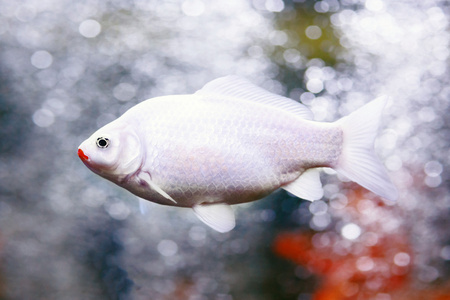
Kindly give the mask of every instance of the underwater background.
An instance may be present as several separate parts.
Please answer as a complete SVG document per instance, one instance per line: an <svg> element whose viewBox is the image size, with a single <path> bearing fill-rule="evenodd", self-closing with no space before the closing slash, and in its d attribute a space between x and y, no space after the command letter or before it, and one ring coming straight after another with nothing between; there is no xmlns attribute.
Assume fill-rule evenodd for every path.
<svg viewBox="0 0 450 300"><path fill-rule="evenodd" d="M297 0L210 1L198 0L80 0L0 0L0 299L108 299L267 300L271 299L326 300L357 299L392 300L414 299L450 300L450 231L449 210L450 106L449 33L450 2L442 0L325 0L321 1ZM95 175L84 166L77 156L77 146L98 128L115 119L132 106L150 97L194 92L212 79L229 74L240 75L273 92L302 102L311 108L317 121L334 121L380 95L388 95L391 100L383 115L376 150L401 194L397 203L387 203L329 170L323 173L324 199L311 203L280 190L260 201L236 206L237 227L225 235L214 231L202 224L189 209L172 208L149 203L148 213L141 214L136 196Z"/></svg>

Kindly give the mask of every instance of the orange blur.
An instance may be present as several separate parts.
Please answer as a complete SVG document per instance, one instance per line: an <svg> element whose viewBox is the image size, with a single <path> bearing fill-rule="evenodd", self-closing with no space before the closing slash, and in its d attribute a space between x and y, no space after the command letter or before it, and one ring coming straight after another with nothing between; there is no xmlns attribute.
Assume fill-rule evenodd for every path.
<svg viewBox="0 0 450 300"><path fill-rule="evenodd" d="M288 232L279 234L274 242L274 249L275 253L296 263L320 278L321 285L314 293L312 300L348 300L371 299L407 300L450 300L450 284L442 284L439 288L435 287L426 289L415 288L415 282L413 278L413 263L414 257L407 230L401 225L394 230L388 230L383 225L394 218L399 219L405 218L396 206L387 206L379 199L367 194L363 188L352 185L347 196L348 202L346 206L332 215L341 217L346 222L356 223L362 230L361 236L354 240L347 240L334 228L321 232L309 231ZM358 203L363 200L367 201L370 197L374 207L364 214L358 211ZM367 236L375 237L373 241L368 241Z"/></svg>

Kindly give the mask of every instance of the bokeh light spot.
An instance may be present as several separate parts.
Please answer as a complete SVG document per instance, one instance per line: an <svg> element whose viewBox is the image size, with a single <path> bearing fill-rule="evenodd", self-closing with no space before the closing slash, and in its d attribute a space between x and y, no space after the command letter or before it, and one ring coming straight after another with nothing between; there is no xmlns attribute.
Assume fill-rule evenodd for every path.
<svg viewBox="0 0 450 300"><path fill-rule="evenodd" d="M348 199L344 194L338 193L334 193L330 199L330 205L332 208L337 210L342 209L346 207L348 203Z"/></svg>
<svg viewBox="0 0 450 300"><path fill-rule="evenodd" d="M321 13L325 13L329 11L330 6L329 5L326 1L319 1L314 4L314 8L317 12Z"/></svg>
<svg viewBox="0 0 450 300"><path fill-rule="evenodd" d="M440 175L442 173L443 169L443 167L441 163L437 161L430 161L425 164L424 169L424 170L428 177L429 176L435 177Z"/></svg>
<svg viewBox="0 0 450 300"><path fill-rule="evenodd" d="M42 108L35 111L33 115L32 114L32 119L35 124L40 127L47 127L53 124L55 120L55 118L53 112L47 109Z"/></svg>
<svg viewBox="0 0 450 300"><path fill-rule="evenodd" d="M270 42L274 45L280 46L285 44L288 40L288 38L287 34L283 31L275 30L276 31L272 31L269 36Z"/></svg>
<svg viewBox="0 0 450 300"><path fill-rule="evenodd" d="M431 23L435 29L436 30L441 30L447 27L448 25L448 21L447 17L443 11L440 7L435 6L428 9L427 12L428 15Z"/></svg>
<svg viewBox="0 0 450 300"><path fill-rule="evenodd" d="M424 172L425 172L427 176L425 177L424 181L426 185L432 188L438 187L442 182L441 174L443 170L443 167L441 163L437 161L430 161L425 164L424 168Z"/></svg>
<svg viewBox="0 0 450 300"><path fill-rule="evenodd" d="M325 214L327 212L328 206L324 201L319 200L312 202L309 206L309 210L312 214L317 215Z"/></svg>
<svg viewBox="0 0 450 300"><path fill-rule="evenodd" d="M390 300L392 299L390 295L386 293L379 293L375 296L376 297L372 299L376 300Z"/></svg>
<svg viewBox="0 0 450 300"><path fill-rule="evenodd" d="M341 231L341 235L345 238L349 240L354 240L358 238L361 234L361 228L357 225L353 223L349 223L342 227Z"/></svg>
<svg viewBox="0 0 450 300"><path fill-rule="evenodd" d="M450 260L450 245L445 245L447 246L444 246L441 250L440 254L441 258L443 258L445 260Z"/></svg>
<svg viewBox="0 0 450 300"><path fill-rule="evenodd" d="M274 12L281 12L284 8L285 6L283 1L281 0L266 0L265 4L265 8L269 11Z"/></svg>
<svg viewBox="0 0 450 300"><path fill-rule="evenodd" d="M384 3L380 0L366 0L365 2L365 6L368 10L376 12L382 11L384 7Z"/></svg>
<svg viewBox="0 0 450 300"><path fill-rule="evenodd" d="M372 258L365 256L361 256L363 257L358 258L356 262L356 267L361 271L366 272L372 270L375 266L375 264Z"/></svg>
<svg viewBox="0 0 450 300"><path fill-rule="evenodd" d="M122 202L118 202L116 203L115 203L108 205L106 209L110 216L115 219L118 220L125 220L128 216L130 214L130 210L127 205Z"/></svg>
<svg viewBox="0 0 450 300"><path fill-rule="evenodd" d="M167 257L175 255L178 251L178 246L174 241L170 240L163 240L159 242L157 246L157 250L161 253L160 254Z"/></svg>
<svg viewBox="0 0 450 300"><path fill-rule="evenodd" d="M308 80L306 84L307 89L311 92L314 93L320 93L323 89L324 88L323 81L319 79L315 78L311 78L313 79Z"/></svg>
<svg viewBox="0 0 450 300"><path fill-rule="evenodd" d="M376 245L378 242L378 236L376 233L372 232L366 232L361 236L362 240L362 242L365 246L370 247Z"/></svg>
<svg viewBox="0 0 450 300"><path fill-rule="evenodd" d="M300 97L301 102L307 105L310 105L315 98L315 95L313 93L309 92L304 92L306 93L302 93ZM331 169L330 167L329 169Z"/></svg>
<svg viewBox="0 0 450 300"><path fill-rule="evenodd" d="M424 181L427 186L433 188L438 187L442 182L442 178L439 176L426 176L426 177Z"/></svg>
<svg viewBox="0 0 450 300"><path fill-rule="evenodd" d="M433 107L423 107L418 113L420 119L425 122L430 122L436 119L436 114Z"/></svg>
<svg viewBox="0 0 450 300"><path fill-rule="evenodd" d="M323 230L329 226L331 222L331 217L329 214L325 213L325 214L316 215L315 214L311 220L310 225L311 228L315 230L319 231Z"/></svg>
<svg viewBox="0 0 450 300"><path fill-rule="evenodd" d="M197 226L193 226L189 231L189 236L192 240L199 241L204 240L206 237L206 231L204 227Z"/></svg>
<svg viewBox="0 0 450 300"><path fill-rule="evenodd" d="M398 252L394 257L394 263L399 266L404 267L408 265L409 265L411 259L409 254L404 252Z"/></svg>
<svg viewBox="0 0 450 300"><path fill-rule="evenodd" d="M435 268L431 266L423 266L422 270L419 271L418 278L423 282L429 283L435 280L439 277L439 271Z"/></svg>
<svg viewBox="0 0 450 300"><path fill-rule="evenodd" d="M247 51L250 56L256 58L262 57L264 53L264 51L260 46L254 45L252 46L250 46Z"/></svg>
<svg viewBox="0 0 450 300"><path fill-rule="evenodd" d="M79 33L83 36L87 38L93 38L100 34L101 30L101 26L100 23L94 20L90 19L86 20L84 20L79 26Z"/></svg>
<svg viewBox="0 0 450 300"><path fill-rule="evenodd" d="M344 285L342 289L342 294L347 298L354 296L358 293L359 289L359 288L358 284L354 283L349 283L345 285ZM308 299L310 299L309 297Z"/></svg>
<svg viewBox="0 0 450 300"><path fill-rule="evenodd" d="M28 6L22 5L18 7L15 12L15 17L19 20L23 22L27 22L31 21L35 18L36 14L36 12L33 6Z"/></svg>
<svg viewBox="0 0 450 300"><path fill-rule="evenodd" d="M35 67L39 69L45 69L49 67L50 67L53 62L53 57L49 52L42 50L33 53L31 57L31 64Z"/></svg>
<svg viewBox="0 0 450 300"><path fill-rule="evenodd" d="M230 246L231 250L235 253L238 254L242 254L248 251L249 247L248 241L247 241L244 239L236 239L232 241L231 240Z"/></svg>
<svg viewBox="0 0 450 300"><path fill-rule="evenodd" d="M299 51L295 49L286 49L283 54L283 58L284 58L286 62L290 63L294 63L298 62L301 58L301 55Z"/></svg>
<svg viewBox="0 0 450 300"><path fill-rule="evenodd" d="M385 164L388 169L392 171L396 171L402 168L403 162L400 156L397 155L393 155L387 158L386 159Z"/></svg>
<svg viewBox="0 0 450 300"><path fill-rule="evenodd" d="M308 38L312 40L316 40L320 38L322 36L322 32L321 28L315 25L311 25L306 28L305 33Z"/></svg>
<svg viewBox="0 0 450 300"><path fill-rule="evenodd" d="M194 17L199 16L203 14L205 10L205 5L203 1L199 0L187 0L182 3L181 7L182 11L185 15Z"/></svg>
<svg viewBox="0 0 450 300"><path fill-rule="evenodd" d="M128 83L119 83L113 90L113 94L115 98L121 101L128 101L132 99L136 94L136 87Z"/></svg>
<svg viewBox="0 0 450 300"><path fill-rule="evenodd" d="M260 216L261 220L265 222L271 222L276 219L276 214L274 210L270 209L265 209L261 211Z"/></svg>

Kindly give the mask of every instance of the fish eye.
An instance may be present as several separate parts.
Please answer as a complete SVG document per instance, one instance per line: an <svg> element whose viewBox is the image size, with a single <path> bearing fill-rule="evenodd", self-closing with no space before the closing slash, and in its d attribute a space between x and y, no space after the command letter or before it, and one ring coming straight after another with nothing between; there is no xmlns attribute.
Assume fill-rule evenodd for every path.
<svg viewBox="0 0 450 300"><path fill-rule="evenodd" d="M101 137L97 138L97 139L96 143L99 148L104 148L108 147L109 143L109 139L104 137Z"/></svg>

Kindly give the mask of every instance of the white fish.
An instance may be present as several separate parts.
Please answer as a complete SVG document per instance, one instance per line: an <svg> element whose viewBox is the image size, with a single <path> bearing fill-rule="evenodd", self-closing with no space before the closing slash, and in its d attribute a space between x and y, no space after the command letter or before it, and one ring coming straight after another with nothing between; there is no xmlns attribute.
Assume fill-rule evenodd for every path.
<svg viewBox="0 0 450 300"><path fill-rule="evenodd" d="M397 190L391 182L383 166L374 154L373 145L381 113L386 103L386 98L378 98L349 115L333 123L315 122L311 111L301 103L271 93L237 76L229 76L213 80L193 95L176 95L152 98L134 106L117 119L101 128L79 146L78 155L92 171L126 189L140 197L160 204L183 207L191 207L200 220L219 232L227 232L235 227L235 217L230 205L258 200L280 187L301 198L313 201L321 198L323 194L318 168L329 167L382 197L391 200L397 199Z"/></svg>

